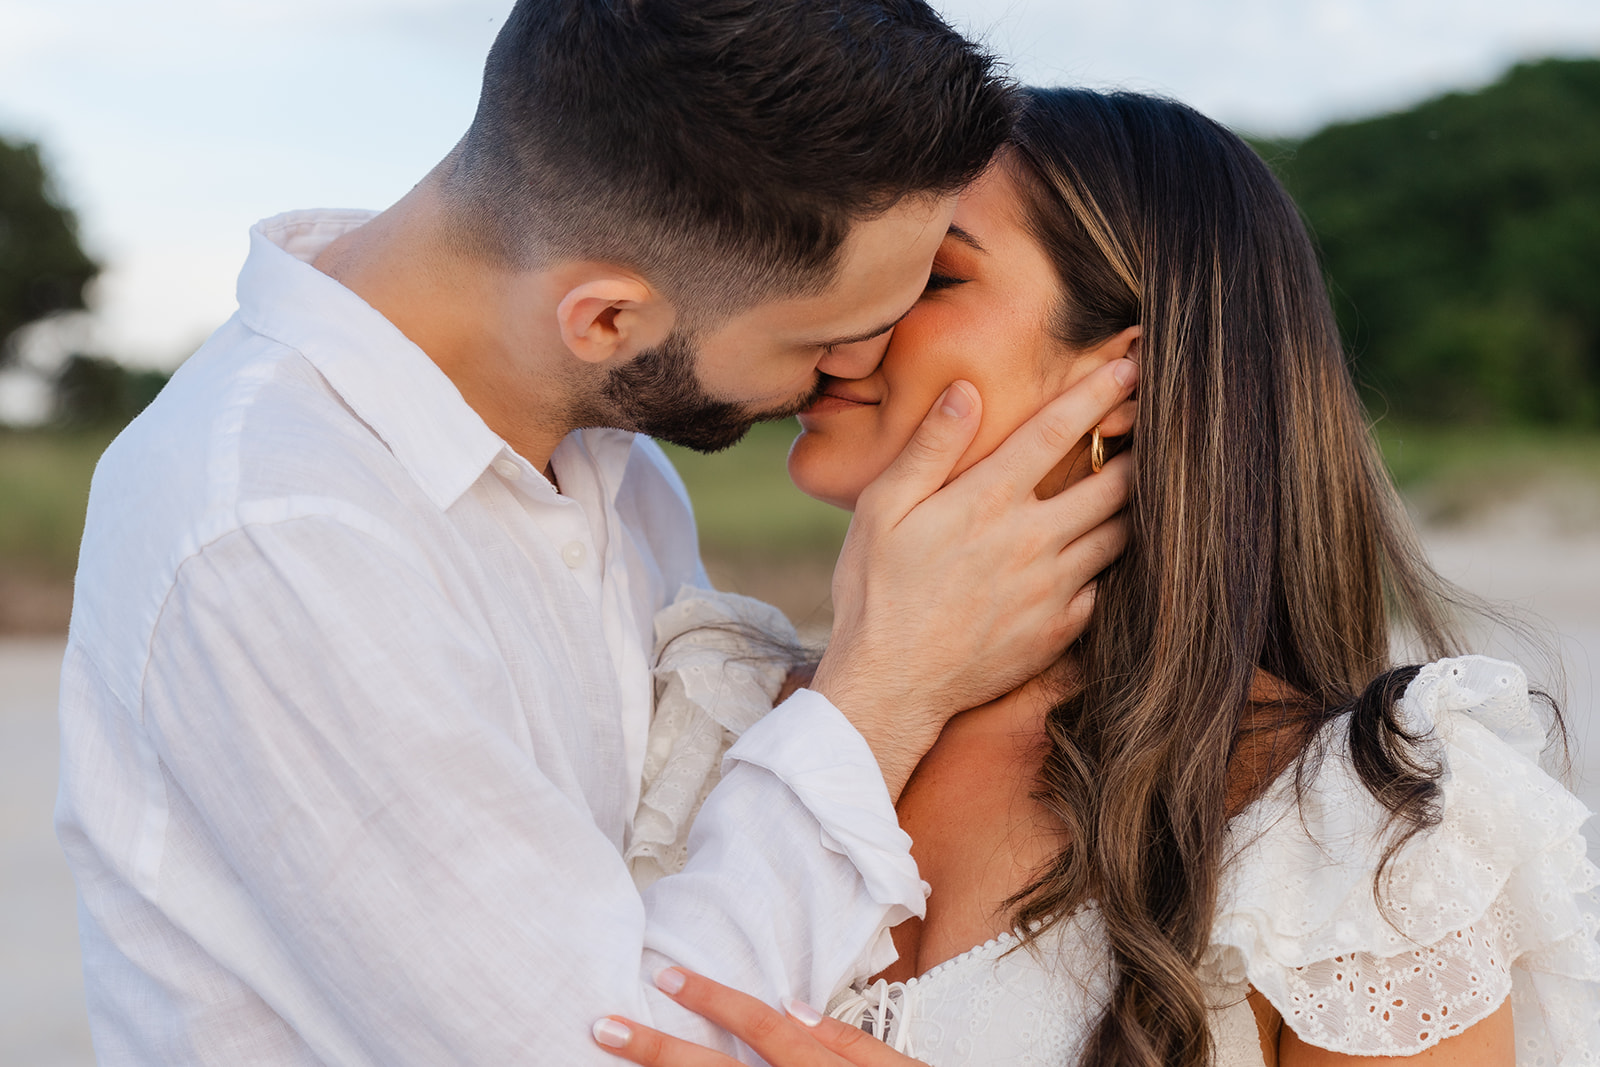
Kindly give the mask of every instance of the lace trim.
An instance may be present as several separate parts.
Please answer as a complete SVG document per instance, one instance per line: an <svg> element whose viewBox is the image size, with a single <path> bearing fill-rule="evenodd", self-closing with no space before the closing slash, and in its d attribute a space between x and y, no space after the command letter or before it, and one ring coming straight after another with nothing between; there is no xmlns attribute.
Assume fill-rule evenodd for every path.
<svg viewBox="0 0 1600 1067"><path fill-rule="evenodd" d="M1414 1054L1455 1035L1492 1014L1512 991L1511 962L1514 944L1509 931L1494 919L1458 931L1439 945L1421 947L1397 957L1377 958L1362 952L1284 971L1274 990L1286 1023L1307 1043L1330 1049L1360 1049L1363 1054Z"/></svg>

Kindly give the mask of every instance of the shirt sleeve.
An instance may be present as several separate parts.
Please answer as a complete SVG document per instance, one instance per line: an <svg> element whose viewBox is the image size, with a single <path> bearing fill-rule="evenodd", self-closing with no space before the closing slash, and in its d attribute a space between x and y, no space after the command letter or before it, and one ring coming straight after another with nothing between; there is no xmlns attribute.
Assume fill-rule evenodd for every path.
<svg viewBox="0 0 1600 1067"><path fill-rule="evenodd" d="M216 540L183 565L156 627L142 692L142 716L168 783L197 814L203 847L234 872L271 937L242 954L206 924L169 916L246 981L271 988L274 1007L297 1031L335 1033L341 1060L386 1064L616 1063L591 1043L588 1026L602 1014L619 1013L732 1053L732 1040L656 993L650 976L671 961L768 1000L794 995L818 1004L886 952L886 928L922 908L923 890L869 749L841 715L810 693L750 731L698 818L687 868L638 895L615 842L600 830L569 764L596 743L583 707L531 706L512 684L502 654L404 541L321 516L247 527ZM521 716L564 716L565 752L533 751Z"/></svg>

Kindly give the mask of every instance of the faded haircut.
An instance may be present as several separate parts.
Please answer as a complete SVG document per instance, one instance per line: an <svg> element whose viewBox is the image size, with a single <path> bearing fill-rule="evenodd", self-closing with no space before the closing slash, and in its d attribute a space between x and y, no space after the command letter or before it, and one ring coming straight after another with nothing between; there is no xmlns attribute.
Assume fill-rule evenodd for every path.
<svg viewBox="0 0 1600 1067"><path fill-rule="evenodd" d="M955 32L921 0L519 0L489 52L476 119L442 172L447 200L462 246L501 265L524 270L562 259L592 259L636 270L692 319L704 322L770 299L821 292L832 281L849 228L909 197L947 195L978 175L1008 132L1016 97L990 55Z"/></svg>

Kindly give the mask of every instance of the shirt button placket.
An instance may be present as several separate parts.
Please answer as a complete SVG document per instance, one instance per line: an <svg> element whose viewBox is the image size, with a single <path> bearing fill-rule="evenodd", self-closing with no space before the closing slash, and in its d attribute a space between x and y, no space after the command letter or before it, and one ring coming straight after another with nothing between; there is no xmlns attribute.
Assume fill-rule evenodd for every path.
<svg viewBox="0 0 1600 1067"><path fill-rule="evenodd" d="M582 567L587 557L587 550L584 544L578 540L573 540L568 542L562 547L561 554L564 561L569 568L576 570Z"/></svg>

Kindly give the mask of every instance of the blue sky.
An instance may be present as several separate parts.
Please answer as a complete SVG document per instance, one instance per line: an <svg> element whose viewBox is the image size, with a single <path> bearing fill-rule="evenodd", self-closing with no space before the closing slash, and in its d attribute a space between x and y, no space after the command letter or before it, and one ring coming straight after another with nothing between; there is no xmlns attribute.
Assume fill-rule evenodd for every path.
<svg viewBox="0 0 1600 1067"><path fill-rule="evenodd" d="M67 201L78 209L86 245L108 268L95 293L96 313L73 340L138 364L172 366L232 311L234 282L251 222L284 209L315 206L386 206L451 147L471 116L482 58L511 0L0 0L0 134L41 141ZM1402 107L1446 89L1481 86L1518 58L1551 54L1600 55L1600 3L1591 0L1210 0L935 0L955 24L986 38L1027 82L1114 85L1171 93L1239 128L1266 133L1306 133L1325 122Z"/></svg>

